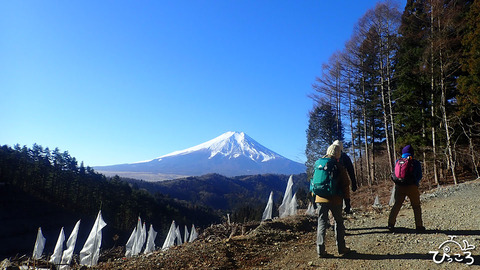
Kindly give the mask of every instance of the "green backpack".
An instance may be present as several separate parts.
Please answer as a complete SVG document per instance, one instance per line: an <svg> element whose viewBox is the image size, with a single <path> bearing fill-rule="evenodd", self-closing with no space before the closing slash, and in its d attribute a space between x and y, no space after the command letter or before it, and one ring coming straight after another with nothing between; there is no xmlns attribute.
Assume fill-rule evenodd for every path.
<svg viewBox="0 0 480 270"><path fill-rule="evenodd" d="M343 193L337 181L338 171L337 161L333 158L319 158L315 163L314 169L314 173L313 177L310 182L310 191L317 195L321 197L326 197L334 195L342 195Z"/></svg>

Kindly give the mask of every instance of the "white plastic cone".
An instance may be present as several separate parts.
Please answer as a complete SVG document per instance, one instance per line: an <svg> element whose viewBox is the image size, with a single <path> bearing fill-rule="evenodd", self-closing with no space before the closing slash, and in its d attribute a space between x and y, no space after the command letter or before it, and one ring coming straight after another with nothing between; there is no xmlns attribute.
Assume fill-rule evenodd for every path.
<svg viewBox="0 0 480 270"><path fill-rule="evenodd" d="M128 259L129 258L133 256L133 248L136 241L136 227L135 227L132 232L126 244L126 250L125 255Z"/></svg>
<svg viewBox="0 0 480 270"><path fill-rule="evenodd" d="M189 233L188 228L185 224L184 240L184 243L187 243L189 238Z"/></svg>
<svg viewBox="0 0 480 270"><path fill-rule="evenodd" d="M285 217L289 215L289 208L292 197L293 177L293 175L292 174L289 178L284 196L282 202L282 203L279 207L279 217L281 218Z"/></svg>
<svg viewBox="0 0 480 270"><path fill-rule="evenodd" d="M379 201L379 197L377 194L374 201L373 207L377 208L381 208L382 206L380 202Z"/></svg>
<svg viewBox="0 0 480 270"><path fill-rule="evenodd" d="M296 197L296 193L295 193L292 198L289 205L288 210L288 215L291 216L292 216L297 214L297 211L298 205Z"/></svg>
<svg viewBox="0 0 480 270"><path fill-rule="evenodd" d="M138 242L137 248L136 255L140 254L142 249L145 244L147 236L146 226L144 222L141 228L140 238L138 240L137 238Z"/></svg>
<svg viewBox="0 0 480 270"><path fill-rule="evenodd" d="M33 259L40 259L42 255L44 248L46 239L43 236L42 231L40 226L38 229L36 240L34 247L33 255Z"/></svg>
<svg viewBox="0 0 480 270"><path fill-rule="evenodd" d="M170 228L164 243L162 247L162 250L166 250L175 244L175 240L176 232L175 233L176 228L175 221L172 221Z"/></svg>
<svg viewBox="0 0 480 270"><path fill-rule="evenodd" d="M85 243L83 248L80 252L80 265L92 266L96 265L98 261L102 239L102 235L101 230L107 225L104 221L101 215L101 211L100 210L90 233Z"/></svg>
<svg viewBox="0 0 480 270"><path fill-rule="evenodd" d="M54 252L51 256L49 262L56 265L60 264L62 256L63 250L63 246L65 239L64 228L62 227L60 231L59 236L56 243L54 250Z"/></svg>
<svg viewBox="0 0 480 270"><path fill-rule="evenodd" d="M272 219L273 203L273 191L272 191L269 196L269 198L265 209L262 215L262 221L270 219Z"/></svg>
<svg viewBox="0 0 480 270"><path fill-rule="evenodd" d="M69 265L71 261L76 243L77 238L80 224L80 220L78 220L67 241L67 247L62 256L60 269L62 270L69 269Z"/></svg>
<svg viewBox="0 0 480 270"><path fill-rule="evenodd" d="M194 224L192 224L192 228L190 234L189 240L187 241L192 242L198 237L198 234L195 228Z"/></svg>
<svg viewBox="0 0 480 270"><path fill-rule="evenodd" d="M144 252L144 254L147 254L153 252L155 249L155 244L154 242L157 235L157 232L153 229L153 225L151 223L148 233L148 238L147 236L146 246Z"/></svg>
<svg viewBox="0 0 480 270"><path fill-rule="evenodd" d="M135 240L132 247L132 256L135 256L139 254L140 252L141 247L140 245L142 234L142 221L140 217L138 217L137 224L135 232L136 232L135 236Z"/></svg>
<svg viewBox="0 0 480 270"><path fill-rule="evenodd" d="M182 245L182 238L179 227L177 226L175 230L175 237L177 245Z"/></svg>
<svg viewBox="0 0 480 270"><path fill-rule="evenodd" d="M308 207L306 211L306 215L314 216L315 214L315 210L312 203L310 201Z"/></svg>
<svg viewBox="0 0 480 270"><path fill-rule="evenodd" d="M396 185L394 185L391 192L391 198L390 196L389 206L393 206L395 202L395 191Z"/></svg>

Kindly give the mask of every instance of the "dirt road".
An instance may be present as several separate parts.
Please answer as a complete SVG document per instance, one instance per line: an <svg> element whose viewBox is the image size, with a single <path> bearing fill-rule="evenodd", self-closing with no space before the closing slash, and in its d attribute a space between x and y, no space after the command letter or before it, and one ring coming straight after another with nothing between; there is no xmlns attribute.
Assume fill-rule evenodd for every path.
<svg viewBox="0 0 480 270"><path fill-rule="evenodd" d="M424 224L427 229L427 233L417 234L415 230L413 212L407 203L398 216L396 227L400 227L393 234L386 229L387 220L390 207L386 207L377 213L373 212L355 215L348 218L346 222L348 236L346 238L347 244L358 252L348 258L328 259L312 259L312 266L329 269L359 269L363 268L370 269L479 269L480 262L480 180L451 187L437 189L421 196L423 200L422 207ZM470 251L473 259L465 258L459 263L460 258L449 263L446 257L441 264L443 251L438 249L442 243L448 240L450 235L455 236L453 240L464 246L463 240L476 247ZM447 254L452 255L456 253L467 255L460 248L451 246L452 250ZM333 232L331 235L330 252L336 251L333 240ZM433 260L433 254L429 251L440 251L436 258L437 264Z"/></svg>

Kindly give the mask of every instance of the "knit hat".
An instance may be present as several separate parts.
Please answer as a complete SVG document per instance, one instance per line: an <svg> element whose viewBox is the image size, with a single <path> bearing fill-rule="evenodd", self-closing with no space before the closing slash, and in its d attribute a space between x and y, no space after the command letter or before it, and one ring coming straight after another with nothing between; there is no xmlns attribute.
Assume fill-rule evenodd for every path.
<svg viewBox="0 0 480 270"><path fill-rule="evenodd" d="M343 151L343 144L340 140L336 140L332 143L339 146L340 147L340 151Z"/></svg>
<svg viewBox="0 0 480 270"><path fill-rule="evenodd" d="M402 150L402 154L404 154L408 153L412 155L413 157L414 153L414 150L412 146L410 145L405 146Z"/></svg>
<svg viewBox="0 0 480 270"><path fill-rule="evenodd" d="M337 144L331 144L327 149L326 155L334 157L335 159L339 159L341 155L341 150L339 145Z"/></svg>

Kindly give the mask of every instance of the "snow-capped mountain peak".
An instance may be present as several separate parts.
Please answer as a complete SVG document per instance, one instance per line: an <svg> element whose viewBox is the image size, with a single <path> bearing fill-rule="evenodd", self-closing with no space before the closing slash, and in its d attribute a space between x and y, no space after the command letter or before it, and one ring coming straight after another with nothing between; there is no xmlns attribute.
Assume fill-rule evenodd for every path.
<svg viewBox="0 0 480 270"><path fill-rule="evenodd" d="M244 155L254 161L261 162L265 162L279 157L281 156L261 145L243 132L235 132L229 131L211 140L193 147L184 150L176 151L158 158L160 160L166 157L176 156L189 154L195 152L210 152L209 159L210 159L218 155L229 158L237 158Z"/></svg>
<svg viewBox="0 0 480 270"><path fill-rule="evenodd" d="M120 175L131 178L148 179L155 181L159 179L170 179L188 176L203 175L209 173L218 173L227 176L231 176L272 173L281 174L292 174L305 172L305 165L290 160L268 149L257 142L243 132L227 132L206 142L184 150L176 151L151 160L126 164L97 167L95 169L100 172L112 175Z"/></svg>

